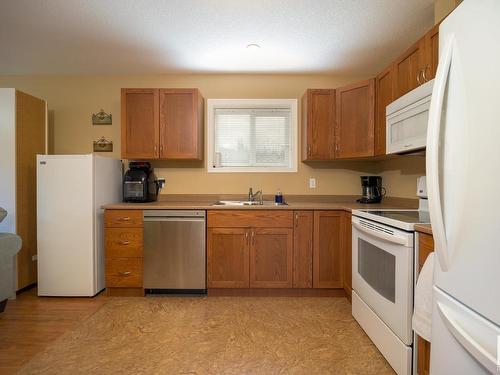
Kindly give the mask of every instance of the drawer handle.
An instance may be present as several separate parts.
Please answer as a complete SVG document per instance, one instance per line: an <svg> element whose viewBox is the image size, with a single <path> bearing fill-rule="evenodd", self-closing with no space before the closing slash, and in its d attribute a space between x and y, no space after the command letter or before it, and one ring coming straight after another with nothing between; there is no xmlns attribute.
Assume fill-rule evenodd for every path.
<svg viewBox="0 0 500 375"><path fill-rule="evenodd" d="M121 271L117 272L120 274L118 275L125 276L130 276L131 274L131 272L130 271L120 272Z"/></svg>
<svg viewBox="0 0 500 375"><path fill-rule="evenodd" d="M132 219L129 217L121 217L117 219L120 221L129 221Z"/></svg>
<svg viewBox="0 0 500 375"><path fill-rule="evenodd" d="M130 241L119 241L119 244L122 245L129 245L130 243Z"/></svg>

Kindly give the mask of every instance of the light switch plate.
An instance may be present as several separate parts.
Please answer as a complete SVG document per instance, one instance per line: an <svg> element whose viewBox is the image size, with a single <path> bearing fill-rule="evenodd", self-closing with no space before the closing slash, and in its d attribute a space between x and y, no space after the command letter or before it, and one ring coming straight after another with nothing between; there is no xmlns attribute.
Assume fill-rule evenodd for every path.
<svg viewBox="0 0 500 375"><path fill-rule="evenodd" d="M313 189L316 188L316 179L314 178L310 178L309 181L309 188Z"/></svg>

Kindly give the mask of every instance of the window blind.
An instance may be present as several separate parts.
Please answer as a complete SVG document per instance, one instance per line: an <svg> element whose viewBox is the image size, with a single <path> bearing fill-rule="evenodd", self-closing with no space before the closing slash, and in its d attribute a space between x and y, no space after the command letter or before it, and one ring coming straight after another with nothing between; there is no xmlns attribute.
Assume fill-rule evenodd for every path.
<svg viewBox="0 0 500 375"><path fill-rule="evenodd" d="M229 167L288 167L290 163L291 141L290 121L291 116L289 108L252 108L232 109L215 108L215 145L214 166L218 168Z"/></svg>

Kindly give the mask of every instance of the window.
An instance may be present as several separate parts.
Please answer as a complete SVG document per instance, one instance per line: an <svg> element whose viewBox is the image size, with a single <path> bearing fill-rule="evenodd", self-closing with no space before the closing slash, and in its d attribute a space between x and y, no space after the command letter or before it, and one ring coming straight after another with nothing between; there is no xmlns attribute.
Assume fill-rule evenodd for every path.
<svg viewBox="0 0 500 375"><path fill-rule="evenodd" d="M207 168L209 172L297 172L297 101L293 99L280 100L268 99L259 99L245 100L241 99L227 100L212 99L207 101L208 107L208 163Z"/></svg>

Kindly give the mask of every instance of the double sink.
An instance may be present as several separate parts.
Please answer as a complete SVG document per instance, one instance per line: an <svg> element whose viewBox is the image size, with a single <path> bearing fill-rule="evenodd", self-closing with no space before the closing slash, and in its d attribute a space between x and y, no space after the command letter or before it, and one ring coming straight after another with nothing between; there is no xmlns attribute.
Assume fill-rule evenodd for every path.
<svg viewBox="0 0 500 375"><path fill-rule="evenodd" d="M261 205L268 206L273 206L277 204L273 201L236 201L222 200L216 202L211 205L216 206L257 206Z"/></svg>

